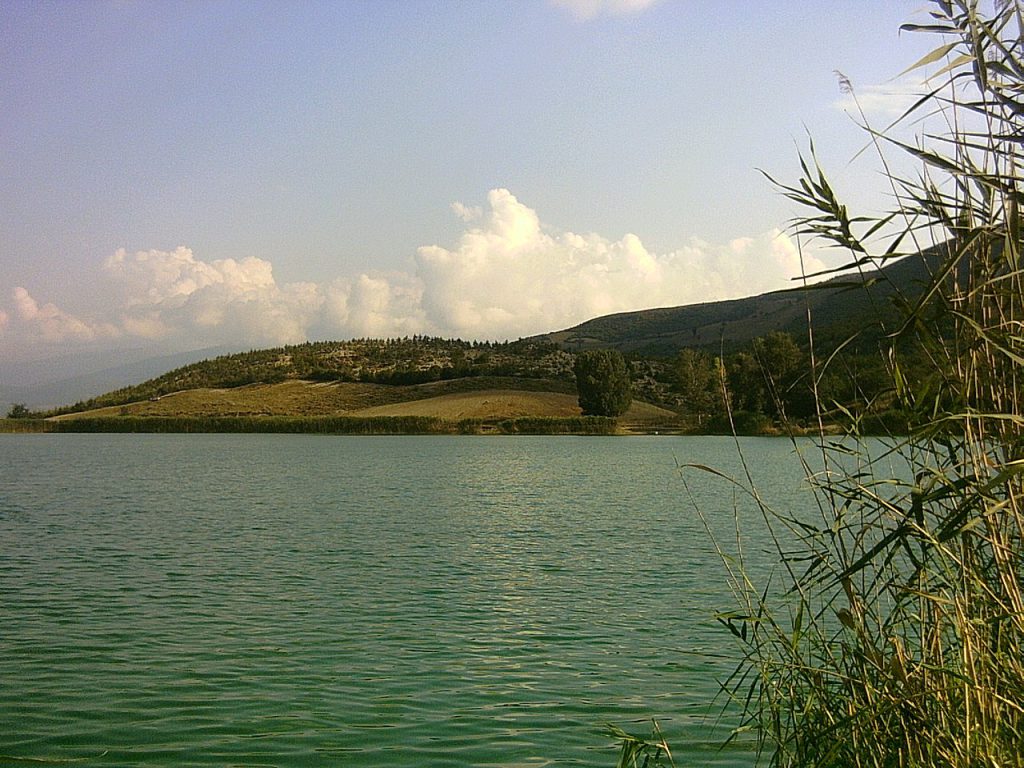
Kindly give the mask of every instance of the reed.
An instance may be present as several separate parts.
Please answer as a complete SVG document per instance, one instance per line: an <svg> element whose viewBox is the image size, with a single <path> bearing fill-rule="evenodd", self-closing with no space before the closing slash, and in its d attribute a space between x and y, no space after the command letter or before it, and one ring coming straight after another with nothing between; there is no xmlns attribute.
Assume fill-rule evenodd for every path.
<svg viewBox="0 0 1024 768"><path fill-rule="evenodd" d="M331 417L218 416L214 417L144 417L119 416L115 417L86 417L48 422L52 431L63 432L162 433L286 433L309 434L377 435L447 434L452 431L451 423L436 418L415 416Z"/></svg>
<svg viewBox="0 0 1024 768"><path fill-rule="evenodd" d="M745 657L726 687L746 708L749 727L757 731L764 758L773 766L1019 766L1024 764L1024 521L1021 475L1024 465L1021 404L1024 364L1020 150L1024 129L1024 22L1020 0L993 3L935 0L928 23L904 28L938 36L942 43L910 70L928 70L927 91L901 119L941 125L938 131L920 130L914 143L862 123L891 183L894 207L883 217L849 215L812 152L801 158L802 178L781 191L811 212L793 223L798 239L821 239L850 253L846 267L868 272L891 258L930 251L939 257L924 295L904 305L901 324L889 330L883 350L892 384L888 396L895 410L909 417L910 433L868 442L854 413L847 440L829 442L823 436L804 464L818 504L814 518L768 508L749 480L740 482L760 510L782 564L775 587L755 583L742 569L742 554L722 547L739 608L719 617L740 642ZM901 362L907 348L926 355L929 374L910 381ZM916 176L896 173L893 152L913 158ZM814 361L816 382L832 361Z"/></svg>
<svg viewBox="0 0 1024 768"><path fill-rule="evenodd" d="M49 431L46 421L40 419L30 418L0 418L0 433L33 433Z"/></svg>
<svg viewBox="0 0 1024 768"><path fill-rule="evenodd" d="M606 734L616 740L619 744L619 758L615 768L675 768L670 748L660 729L658 722L652 720L652 732L649 739L628 733L613 725L606 726Z"/></svg>

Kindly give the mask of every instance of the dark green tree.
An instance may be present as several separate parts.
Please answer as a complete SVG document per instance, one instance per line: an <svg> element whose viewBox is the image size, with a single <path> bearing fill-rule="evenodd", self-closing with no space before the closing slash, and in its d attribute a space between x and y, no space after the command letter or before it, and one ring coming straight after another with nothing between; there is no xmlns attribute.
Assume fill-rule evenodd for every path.
<svg viewBox="0 0 1024 768"><path fill-rule="evenodd" d="M574 366L577 386L578 401L584 415L619 416L628 409L632 401L632 388L629 370L621 353L611 349L585 351L577 354Z"/></svg>
<svg viewBox="0 0 1024 768"><path fill-rule="evenodd" d="M809 380L802 376L808 369L809 363L804 353L788 333L773 331L753 341L754 356L761 367L767 389L764 406L767 413L776 418L784 416L806 416L814 413L814 402Z"/></svg>
<svg viewBox="0 0 1024 768"><path fill-rule="evenodd" d="M681 395L683 406L689 411L699 416L718 413L721 409L722 399L717 367L717 361L704 351L691 348L683 348L679 352L674 363L675 390Z"/></svg>
<svg viewBox="0 0 1024 768"><path fill-rule="evenodd" d="M779 331L773 331L754 340L753 345L754 351L757 358L764 370L766 377L777 386L781 386L789 382L798 372L804 361L804 355L792 337L787 333Z"/></svg>
<svg viewBox="0 0 1024 768"><path fill-rule="evenodd" d="M732 407L734 411L746 411L764 414L765 406L769 399L764 373L756 358L749 352L741 351L730 356L726 361L727 377Z"/></svg>
<svg viewBox="0 0 1024 768"><path fill-rule="evenodd" d="M25 404L18 403L20 404L13 404L7 414L7 418L14 419L18 419L27 418L32 414Z"/></svg>

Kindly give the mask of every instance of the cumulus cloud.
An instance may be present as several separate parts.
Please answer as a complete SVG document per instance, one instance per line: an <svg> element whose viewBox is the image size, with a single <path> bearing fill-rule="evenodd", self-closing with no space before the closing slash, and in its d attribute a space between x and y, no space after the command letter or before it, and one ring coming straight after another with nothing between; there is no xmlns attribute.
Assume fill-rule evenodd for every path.
<svg viewBox="0 0 1024 768"><path fill-rule="evenodd" d="M427 332L439 333L443 330L428 323L421 308L422 287L413 275L398 272L372 276L363 274L354 279L337 279L328 285L325 291L324 327L336 335L358 337L404 336Z"/></svg>
<svg viewBox="0 0 1024 768"><path fill-rule="evenodd" d="M599 315L642 308L675 305L735 297L783 287L788 279L800 274L800 258L792 241L778 230L716 246L696 239L679 250L664 254L651 253L637 236L630 233L615 241L596 234L546 233L535 211L519 201L506 189L495 189L488 196L489 212L481 226L466 229L453 249L433 246L419 248L416 259L416 276L422 285L421 308L426 323L459 336L515 337L570 326ZM807 265L810 272L822 266L816 260Z"/></svg>
<svg viewBox="0 0 1024 768"><path fill-rule="evenodd" d="M114 253L101 265L105 288L96 292L97 306L90 317L77 317L50 303L41 304L24 288L15 288L9 313L0 308L0 328L7 326L4 337L63 344L142 339L161 347L182 349L219 344L271 346L321 338L382 337L427 334L477 339L506 339L561 329L609 313L730 298L786 287L788 280L800 274L800 260L792 240L777 230L716 245L695 239L668 253L652 253L635 233L612 239L599 234L549 230L536 212L504 188L490 191L485 206L452 205L453 213L466 223L460 236L448 247L435 245L418 248L407 271L341 276L327 283L277 283L271 262L258 258L202 260L188 248ZM808 273L824 267L813 257L805 263Z"/></svg>
<svg viewBox="0 0 1024 768"><path fill-rule="evenodd" d="M148 338L158 338L189 331L221 341L228 340L256 343L288 344L306 340L308 328L318 314L323 301L320 289L313 283L297 283L281 286L275 282L271 262L252 257L205 262L197 259L189 248L180 247L173 251L150 250L129 254L121 248L105 262L105 271L119 290L122 302L121 325L129 333Z"/></svg>
<svg viewBox="0 0 1024 768"><path fill-rule="evenodd" d="M463 221L468 223L480 219L483 214L482 208L478 206L467 206L459 202L454 202L451 206L452 211Z"/></svg>
<svg viewBox="0 0 1024 768"><path fill-rule="evenodd" d="M39 304L24 287L15 287L12 294L15 316L28 337L50 343L58 343L70 341L85 342L92 341L102 338L111 338L120 335L119 330L112 324L104 322L90 322L64 312L52 303ZM8 321L8 316L4 312L4 324Z"/></svg>
<svg viewBox="0 0 1024 768"><path fill-rule="evenodd" d="M552 0L553 4L569 10L577 20L586 21L602 15L622 15L638 13L652 6L661 0Z"/></svg>

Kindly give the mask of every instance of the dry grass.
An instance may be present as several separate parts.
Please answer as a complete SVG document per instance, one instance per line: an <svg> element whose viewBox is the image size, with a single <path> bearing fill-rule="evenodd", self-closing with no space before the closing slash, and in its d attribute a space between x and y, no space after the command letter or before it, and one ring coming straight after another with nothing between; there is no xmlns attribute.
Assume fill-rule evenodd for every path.
<svg viewBox="0 0 1024 768"><path fill-rule="evenodd" d="M357 411L352 415L365 416L429 416L447 420L480 419L488 420L525 417L565 418L579 416L580 410L574 396L562 393L540 392L526 392L510 390L487 390L479 392L454 393L419 400L376 406Z"/></svg>
<svg viewBox="0 0 1024 768"><path fill-rule="evenodd" d="M325 384L302 381L288 381L269 385L252 385L230 389L193 389L166 395L158 399L108 407L55 417L61 419L104 416L167 417L274 416L316 416L345 415L364 408L408 398L407 389L372 384L350 383Z"/></svg>
<svg viewBox="0 0 1024 768"><path fill-rule="evenodd" d="M580 412L575 395L553 392L494 389L436 394L445 388L434 385L400 387L359 383L315 383L304 381L289 381L270 385L253 385L231 389L194 389L167 395L157 400L139 402L55 417L60 420L80 418L123 416L189 418L274 416L291 417L330 416L387 417L429 417L452 421L471 419L490 421L527 417L542 418L568 418L580 416ZM675 422L677 416L670 411L640 402L635 402L621 420L631 428L641 430L652 425Z"/></svg>

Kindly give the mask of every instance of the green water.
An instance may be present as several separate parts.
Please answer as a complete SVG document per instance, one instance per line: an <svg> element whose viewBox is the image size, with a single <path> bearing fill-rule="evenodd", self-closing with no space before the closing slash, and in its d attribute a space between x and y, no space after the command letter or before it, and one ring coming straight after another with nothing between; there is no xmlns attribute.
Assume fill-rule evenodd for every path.
<svg viewBox="0 0 1024 768"><path fill-rule="evenodd" d="M718 684L735 664L736 648L712 616L731 607L720 564L677 476L676 461L697 461L735 470L733 442L715 438L329 437L252 435L0 435L0 765L66 761L89 766L273 765L470 766L614 765L614 745L599 732L606 721L644 733L656 716L683 765L751 766L750 745L718 750L736 717L722 718ZM748 440L743 445L767 492L801 501L800 474L786 440ZM690 478L690 488L715 525L731 528L733 497L725 484Z"/></svg>

